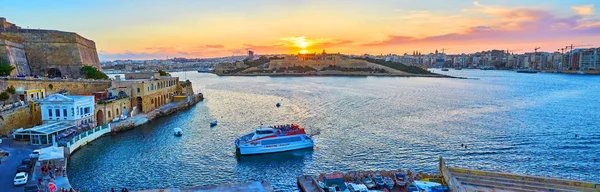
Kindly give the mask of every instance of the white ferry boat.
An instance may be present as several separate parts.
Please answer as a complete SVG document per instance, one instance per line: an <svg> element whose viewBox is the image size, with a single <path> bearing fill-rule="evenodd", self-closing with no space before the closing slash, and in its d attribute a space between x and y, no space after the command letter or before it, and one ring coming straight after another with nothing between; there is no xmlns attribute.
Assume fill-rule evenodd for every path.
<svg viewBox="0 0 600 192"><path fill-rule="evenodd" d="M256 128L254 132L242 136L235 140L235 144L237 149L241 155L261 154L288 151L307 148L312 148L314 145L312 138L305 133L304 128L296 124L289 125L285 125Z"/></svg>

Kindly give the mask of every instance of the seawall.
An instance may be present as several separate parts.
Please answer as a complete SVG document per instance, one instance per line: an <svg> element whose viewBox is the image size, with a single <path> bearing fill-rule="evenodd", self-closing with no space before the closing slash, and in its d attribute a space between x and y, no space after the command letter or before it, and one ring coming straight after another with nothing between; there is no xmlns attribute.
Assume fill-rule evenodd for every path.
<svg viewBox="0 0 600 192"><path fill-rule="evenodd" d="M169 115L178 111L183 110L189 108L199 102L203 100L203 96L200 92L199 94L191 95L189 101L183 101L171 103L160 107L146 114L141 114L122 121L116 123L112 123L111 128L111 132L116 133L128 130L133 129L138 126L149 123L153 120L157 118Z"/></svg>

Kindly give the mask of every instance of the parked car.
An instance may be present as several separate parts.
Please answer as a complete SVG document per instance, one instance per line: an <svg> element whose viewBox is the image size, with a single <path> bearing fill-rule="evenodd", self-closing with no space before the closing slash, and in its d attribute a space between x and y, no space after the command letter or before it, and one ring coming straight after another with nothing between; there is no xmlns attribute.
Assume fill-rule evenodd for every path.
<svg viewBox="0 0 600 192"><path fill-rule="evenodd" d="M39 158L40 152L42 152L38 149L34 150L30 155L30 158L37 158L35 159Z"/></svg>
<svg viewBox="0 0 600 192"><path fill-rule="evenodd" d="M27 159L23 159L21 165L25 165L30 166L32 165L32 163L31 159L25 158Z"/></svg>
<svg viewBox="0 0 600 192"><path fill-rule="evenodd" d="M30 170L29 166L27 165L21 165L17 167L17 171L16 171L17 173L22 172L29 172Z"/></svg>
<svg viewBox="0 0 600 192"><path fill-rule="evenodd" d="M39 190L38 186L36 185L29 185L24 187L24 192L38 192Z"/></svg>
<svg viewBox="0 0 600 192"><path fill-rule="evenodd" d="M20 172L18 173L17 173L14 179L14 185L23 185L27 183L28 178L28 174L25 172Z"/></svg>

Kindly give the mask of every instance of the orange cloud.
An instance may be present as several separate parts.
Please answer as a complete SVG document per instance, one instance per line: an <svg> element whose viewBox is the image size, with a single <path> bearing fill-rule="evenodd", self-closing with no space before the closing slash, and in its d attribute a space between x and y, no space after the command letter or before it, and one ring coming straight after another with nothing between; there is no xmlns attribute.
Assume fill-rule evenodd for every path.
<svg viewBox="0 0 600 192"><path fill-rule="evenodd" d="M577 6L572 6L571 9L572 9L579 15L593 15L595 12L593 3L589 5Z"/></svg>

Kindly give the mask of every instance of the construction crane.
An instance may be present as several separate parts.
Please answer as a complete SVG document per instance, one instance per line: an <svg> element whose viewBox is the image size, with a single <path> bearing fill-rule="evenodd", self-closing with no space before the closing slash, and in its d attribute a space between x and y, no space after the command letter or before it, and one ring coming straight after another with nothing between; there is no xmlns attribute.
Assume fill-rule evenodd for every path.
<svg viewBox="0 0 600 192"><path fill-rule="evenodd" d="M593 46L592 44L580 45L576 45L570 44L572 45L568 45L565 47L565 51L566 50L570 49L569 54L570 55L569 60L569 66L572 66L573 60L573 48L582 47L586 47ZM580 67L582 66L577 66Z"/></svg>
<svg viewBox="0 0 600 192"><path fill-rule="evenodd" d="M534 48L534 52L533 61L534 59L533 64L533 68L534 70L537 69L538 65L537 67L537 50L541 49L539 48L541 47L536 47Z"/></svg>
<svg viewBox="0 0 600 192"><path fill-rule="evenodd" d="M443 51L441 52L444 53L445 51L446 50L450 50L446 48L443 48L439 50Z"/></svg>

